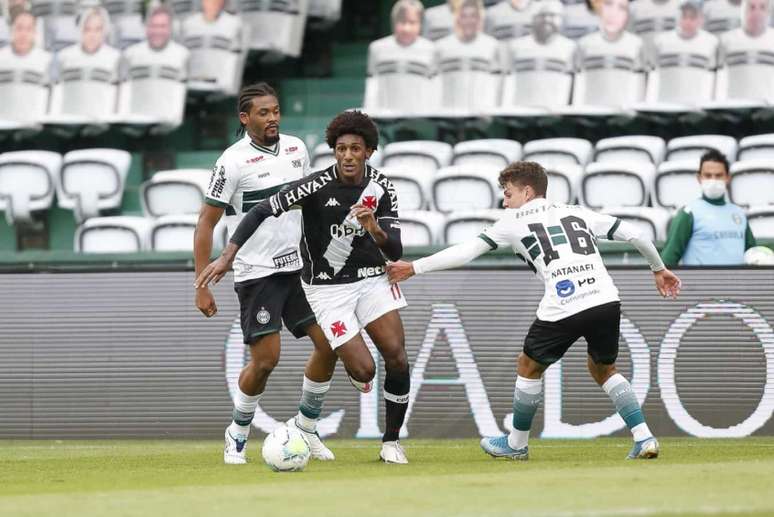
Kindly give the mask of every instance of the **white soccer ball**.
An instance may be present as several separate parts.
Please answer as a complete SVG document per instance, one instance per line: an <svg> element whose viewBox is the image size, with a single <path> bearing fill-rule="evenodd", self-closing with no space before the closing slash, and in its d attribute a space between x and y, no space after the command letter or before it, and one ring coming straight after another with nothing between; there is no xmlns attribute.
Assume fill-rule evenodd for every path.
<svg viewBox="0 0 774 517"><path fill-rule="evenodd" d="M756 246L747 250L744 255L744 260L746 265L763 266L774 265L774 251L767 247L763 246Z"/></svg>
<svg viewBox="0 0 774 517"><path fill-rule="evenodd" d="M303 470L306 466L310 458L311 453L309 444L307 440L299 430L282 425L277 428L265 438L262 449L262 455L266 464L273 470L278 472L297 471Z"/></svg>

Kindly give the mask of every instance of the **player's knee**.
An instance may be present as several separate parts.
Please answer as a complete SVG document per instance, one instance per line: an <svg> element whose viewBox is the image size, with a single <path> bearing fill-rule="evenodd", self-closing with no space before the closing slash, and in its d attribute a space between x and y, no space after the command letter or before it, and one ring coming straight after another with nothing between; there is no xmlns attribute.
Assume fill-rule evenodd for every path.
<svg viewBox="0 0 774 517"><path fill-rule="evenodd" d="M352 365L347 368L348 374L354 379L360 382L365 383L370 382L375 376L375 365L372 360L371 362L365 362Z"/></svg>
<svg viewBox="0 0 774 517"><path fill-rule="evenodd" d="M520 353L518 360L518 375L528 378L539 378L545 369L545 367L532 359L524 353Z"/></svg>
<svg viewBox="0 0 774 517"><path fill-rule="evenodd" d="M401 347L400 351L389 357L384 357L386 370L391 371L400 372L409 370L408 359L404 349Z"/></svg>
<svg viewBox="0 0 774 517"><path fill-rule="evenodd" d="M263 357L253 358L252 362L252 367L256 370L258 374L268 376L274 369L277 366L279 358L274 356Z"/></svg>
<svg viewBox="0 0 774 517"><path fill-rule="evenodd" d="M604 364L589 362L589 371L591 375L597 384L601 386L617 371L614 364Z"/></svg>

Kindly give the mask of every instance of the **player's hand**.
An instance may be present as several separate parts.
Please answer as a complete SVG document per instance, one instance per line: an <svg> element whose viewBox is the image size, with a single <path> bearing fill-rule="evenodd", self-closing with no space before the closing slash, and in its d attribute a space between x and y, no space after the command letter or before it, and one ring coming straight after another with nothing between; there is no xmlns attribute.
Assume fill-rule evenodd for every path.
<svg viewBox="0 0 774 517"><path fill-rule="evenodd" d="M680 292L681 288L681 280L673 273L667 269L662 270L654 273L657 288L662 297L676 299Z"/></svg>
<svg viewBox="0 0 774 517"><path fill-rule="evenodd" d="M351 207L350 215L356 218L363 228L370 233L378 233L379 229L373 210L361 204L356 204Z"/></svg>
<svg viewBox="0 0 774 517"><path fill-rule="evenodd" d="M224 256L222 254L220 257L206 266L199 276L196 278L194 286L197 289L207 288L211 282L213 285L218 283L222 278L231 268L231 261Z"/></svg>
<svg viewBox="0 0 774 517"><path fill-rule="evenodd" d="M415 271L411 262L401 261L387 263L386 267L390 283L393 284L406 280L415 275Z"/></svg>
<svg viewBox="0 0 774 517"><path fill-rule="evenodd" d="M204 288L196 289L196 294L195 298L196 306L203 315L209 318L217 314L217 307L213 295L209 288L205 287Z"/></svg>

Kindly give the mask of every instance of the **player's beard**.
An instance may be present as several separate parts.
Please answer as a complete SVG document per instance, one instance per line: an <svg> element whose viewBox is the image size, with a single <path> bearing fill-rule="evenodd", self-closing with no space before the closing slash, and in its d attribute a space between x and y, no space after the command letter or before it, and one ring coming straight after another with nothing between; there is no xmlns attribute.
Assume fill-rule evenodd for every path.
<svg viewBox="0 0 774 517"><path fill-rule="evenodd" d="M267 132L264 132L264 136L263 140L265 145L273 145L277 143L279 141L280 137L279 129L277 127L276 133L272 135L267 134Z"/></svg>

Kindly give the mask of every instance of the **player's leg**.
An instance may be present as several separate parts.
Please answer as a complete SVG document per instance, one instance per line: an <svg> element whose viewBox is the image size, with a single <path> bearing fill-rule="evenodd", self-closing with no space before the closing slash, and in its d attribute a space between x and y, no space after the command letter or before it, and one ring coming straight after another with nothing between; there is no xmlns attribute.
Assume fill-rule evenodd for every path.
<svg viewBox="0 0 774 517"><path fill-rule="evenodd" d="M312 458L320 460L334 460L335 456L322 442L317 432L317 423L320 417L326 394L329 390L337 358L319 326L303 291L299 276L287 276L288 290L283 311L283 319L286 326L297 339L308 335L314 344L312 351L306 363L298 414L287 421L287 425L295 427L304 433L310 444Z"/></svg>
<svg viewBox="0 0 774 517"><path fill-rule="evenodd" d="M527 460L529 456L528 441L532 422L542 399L542 376L546 368L561 358L578 337L571 324L535 320L531 326L525 339L524 348L517 361L517 379L515 385L513 401L513 430L507 435L481 439L481 448L493 457L504 457L517 460Z"/></svg>
<svg viewBox="0 0 774 517"><path fill-rule="evenodd" d="M610 303L586 311L594 316L587 321L588 329L584 334L588 344L588 368L591 375L609 396L617 411L631 431L635 443L627 458L631 459L642 459L657 458L659 451L659 444L648 427L636 396L629 381L616 370L615 363L618 355L620 326L620 303Z"/></svg>
<svg viewBox="0 0 774 517"><path fill-rule="evenodd" d="M403 426L408 405L410 388L410 375L408 359L405 348L405 333L398 310L406 306L406 302L399 287L388 283L386 277L382 276L368 279L362 282L362 295L358 301L357 316L379 351L384 361L385 369L384 397L385 403L385 430L382 449L380 456L383 461L390 463L408 464L405 452L398 441L400 430Z"/></svg>

